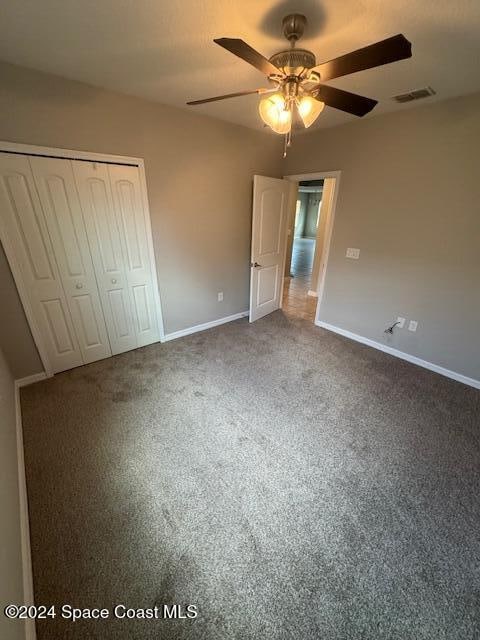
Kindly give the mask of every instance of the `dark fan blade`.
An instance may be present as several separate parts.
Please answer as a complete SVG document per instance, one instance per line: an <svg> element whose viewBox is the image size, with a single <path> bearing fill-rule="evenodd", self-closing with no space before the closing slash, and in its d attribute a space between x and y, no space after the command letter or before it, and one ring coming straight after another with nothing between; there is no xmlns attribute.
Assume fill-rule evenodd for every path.
<svg viewBox="0 0 480 640"><path fill-rule="evenodd" d="M255 89L257 90L244 91L213 97L206 99L202 99L185 103L188 105L195 105L207 103L237 97L254 94L262 94L267 93L275 90L263 89Z"/></svg>
<svg viewBox="0 0 480 640"><path fill-rule="evenodd" d="M360 71L394 62L411 57L411 43L401 34L397 35L339 57L314 67L312 70L319 73L322 81L332 79Z"/></svg>
<svg viewBox="0 0 480 640"><path fill-rule="evenodd" d="M378 101L355 94L333 87L321 84L315 97L329 106L360 117L370 112L376 105Z"/></svg>
<svg viewBox="0 0 480 640"><path fill-rule="evenodd" d="M218 39L214 39L214 42L255 67L267 76L271 74L282 75L284 74L263 56L241 39L222 38Z"/></svg>

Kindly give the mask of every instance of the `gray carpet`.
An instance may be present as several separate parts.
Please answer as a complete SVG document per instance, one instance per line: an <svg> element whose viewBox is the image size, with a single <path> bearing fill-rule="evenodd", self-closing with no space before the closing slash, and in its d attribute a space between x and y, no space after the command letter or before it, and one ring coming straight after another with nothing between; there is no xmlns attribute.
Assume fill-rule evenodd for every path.
<svg viewBox="0 0 480 640"><path fill-rule="evenodd" d="M67 372L22 390L36 603L68 603L81 607L112 607L116 602L139 608L173 603L198 605L199 615L196 620L69 622L58 618L38 624L38 640L77 639L170 639L467 640L480 637L480 392L278 312L250 326L245 319L162 345L157 344Z"/></svg>

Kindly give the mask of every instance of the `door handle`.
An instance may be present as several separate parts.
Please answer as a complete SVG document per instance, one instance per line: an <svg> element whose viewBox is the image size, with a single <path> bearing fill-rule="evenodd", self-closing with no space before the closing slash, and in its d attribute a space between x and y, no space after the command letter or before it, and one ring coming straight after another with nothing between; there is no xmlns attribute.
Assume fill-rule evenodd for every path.
<svg viewBox="0 0 480 640"><path fill-rule="evenodd" d="M76 289L81 289L83 288L83 284L79 283L76 284Z"/></svg>
<svg viewBox="0 0 480 640"><path fill-rule="evenodd" d="M116 284L117 282L118 281L114 278L112 278L111 281L112 284Z"/></svg>
<svg viewBox="0 0 480 640"><path fill-rule="evenodd" d="M250 266L252 267L259 268L257 267L262 267L262 265L261 265L255 261L254 263L250 263Z"/></svg>

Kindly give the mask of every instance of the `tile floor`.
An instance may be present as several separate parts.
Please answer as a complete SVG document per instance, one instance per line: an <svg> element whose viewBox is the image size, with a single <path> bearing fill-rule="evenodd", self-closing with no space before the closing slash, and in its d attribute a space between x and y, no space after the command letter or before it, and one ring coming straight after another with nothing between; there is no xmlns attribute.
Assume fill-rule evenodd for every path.
<svg viewBox="0 0 480 640"><path fill-rule="evenodd" d="M313 321L315 316L317 298L308 295L308 291L311 283L311 275L315 246L315 240L307 238L295 238L292 254L291 269L291 277L286 277L284 281L284 286L282 308L285 314Z"/></svg>

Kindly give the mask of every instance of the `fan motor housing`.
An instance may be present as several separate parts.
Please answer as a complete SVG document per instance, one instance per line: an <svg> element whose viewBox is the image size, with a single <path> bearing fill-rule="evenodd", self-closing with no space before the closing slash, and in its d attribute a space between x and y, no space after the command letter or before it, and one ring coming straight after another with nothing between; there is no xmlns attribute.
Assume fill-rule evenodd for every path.
<svg viewBox="0 0 480 640"><path fill-rule="evenodd" d="M283 18L282 24L283 28L283 33L287 40L289 40L292 44L302 37L306 26L307 21L305 16L301 14L289 14Z"/></svg>
<svg viewBox="0 0 480 640"><path fill-rule="evenodd" d="M270 62L289 76L294 75L299 75L306 69L310 69L316 66L316 59L313 53L305 49L293 48L288 50L282 51L275 54L269 59Z"/></svg>

